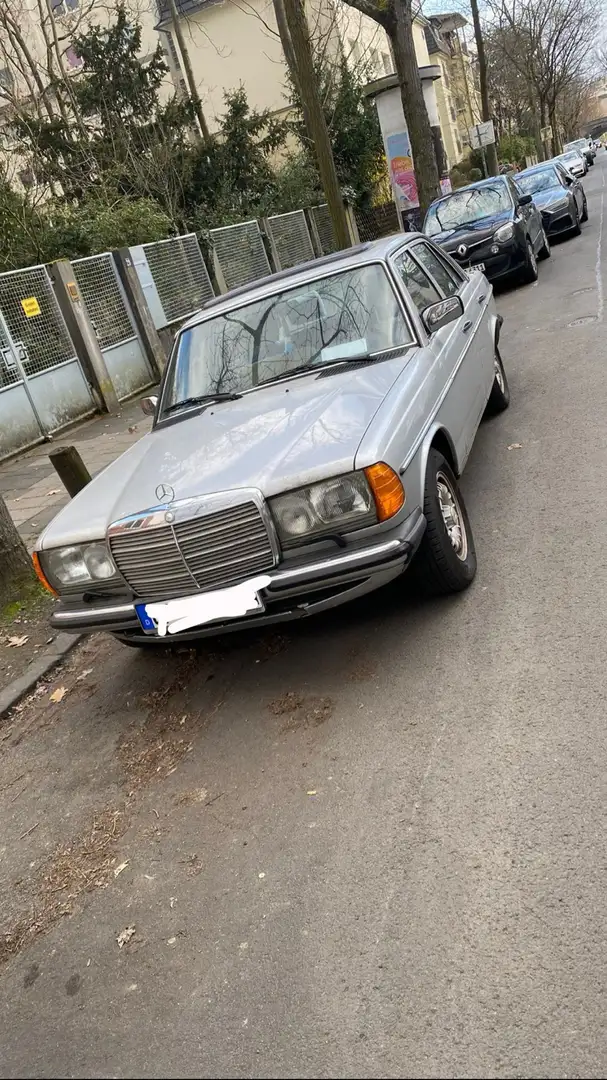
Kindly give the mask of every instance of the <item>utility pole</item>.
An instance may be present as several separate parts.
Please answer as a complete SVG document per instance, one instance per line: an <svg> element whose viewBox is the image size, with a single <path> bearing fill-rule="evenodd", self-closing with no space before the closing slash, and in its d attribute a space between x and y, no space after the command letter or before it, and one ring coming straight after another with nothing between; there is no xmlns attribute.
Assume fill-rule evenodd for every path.
<svg viewBox="0 0 607 1080"><path fill-rule="evenodd" d="M334 160L328 128L319 93L307 20L303 0L274 0L274 9L286 59L291 69L301 105L308 137L314 149L321 182L331 218L337 247L341 249L351 246L351 238Z"/></svg>
<svg viewBox="0 0 607 1080"><path fill-rule="evenodd" d="M492 119L489 100L487 73L487 64L478 5L478 0L470 0L479 66L479 78L483 121L488 121ZM496 143L487 145L487 164L491 175L497 175L499 170Z"/></svg>
<svg viewBox="0 0 607 1080"><path fill-rule="evenodd" d="M194 107L195 114L199 124L204 144L208 144L210 140L210 134L198 92L189 53L183 33L175 0L168 0L169 9L171 14L172 25L178 44L182 59L190 96Z"/></svg>

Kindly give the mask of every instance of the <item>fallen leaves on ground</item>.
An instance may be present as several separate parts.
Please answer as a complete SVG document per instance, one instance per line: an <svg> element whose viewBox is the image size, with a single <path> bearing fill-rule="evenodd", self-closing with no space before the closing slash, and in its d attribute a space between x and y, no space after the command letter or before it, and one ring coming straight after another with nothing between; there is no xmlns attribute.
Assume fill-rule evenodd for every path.
<svg viewBox="0 0 607 1080"><path fill-rule="evenodd" d="M290 691L268 704L268 708L275 716L287 716L281 728L282 733L319 726L329 719L334 710L334 702L329 697L314 697L306 698L296 693Z"/></svg>
<svg viewBox="0 0 607 1080"><path fill-rule="evenodd" d="M56 688L50 696L50 700L55 703L61 702L69 690L64 686L60 687Z"/></svg>
<svg viewBox="0 0 607 1080"><path fill-rule="evenodd" d="M26 644L29 639L27 635L21 636L9 636L8 641L8 647L21 647Z"/></svg>
<svg viewBox="0 0 607 1080"><path fill-rule="evenodd" d="M135 934L136 933L136 929L134 925L130 925L123 929L117 937L116 939L119 949L123 949L124 945L128 944Z"/></svg>
<svg viewBox="0 0 607 1080"><path fill-rule="evenodd" d="M522 444L518 443L511 443L513 444L509 444L507 448L508 450L509 451L522 448Z"/></svg>
<svg viewBox="0 0 607 1080"><path fill-rule="evenodd" d="M129 860L122 862L118 867L114 868L113 874L115 878L125 870L129 864Z"/></svg>

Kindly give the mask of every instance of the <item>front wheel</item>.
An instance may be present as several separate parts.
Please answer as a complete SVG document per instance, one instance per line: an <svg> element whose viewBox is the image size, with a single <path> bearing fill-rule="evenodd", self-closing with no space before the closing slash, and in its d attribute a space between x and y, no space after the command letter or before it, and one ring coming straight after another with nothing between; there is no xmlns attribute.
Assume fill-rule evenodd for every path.
<svg viewBox="0 0 607 1080"><path fill-rule="evenodd" d="M572 235L577 236L581 234L582 230L581 228L579 212L576 205L574 208L574 223L571 231Z"/></svg>
<svg viewBox="0 0 607 1080"><path fill-rule="evenodd" d="M551 250L550 243L546 234L545 229L542 229L542 245L539 251L538 256L539 259L545 260L551 257Z"/></svg>
<svg viewBox="0 0 607 1080"><path fill-rule="evenodd" d="M531 241L527 238L526 247L526 261L522 271L521 278L524 283L535 283L538 279L538 268L536 256Z"/></svg>
<svg viewBox="0 0 607 1080"><path fill-rule="evenodd" d="M494 356L494 379L493 384L486 408L487 414L496 414L507 409L510 403L510 392L507 377L499 351L496 345Z"/></svg>
<svg viewBox="0 0 607 1080"><path fill-rule="evenodd" d="M588 215L587 200L585 195L584 197L581 217L580 219L582 223L588 221Z"/></svg>
<svg viewBox="0 0 607 1080"><path fill-rule="evenodd" d="M442 595L462 591L470 585L476 573L477 563L474 542L464 501L455 476L448 462L437 449L431 448L427 461L424 503L424 511L427 527L413 565L413 573L425 593L431 595Z"/></svg>

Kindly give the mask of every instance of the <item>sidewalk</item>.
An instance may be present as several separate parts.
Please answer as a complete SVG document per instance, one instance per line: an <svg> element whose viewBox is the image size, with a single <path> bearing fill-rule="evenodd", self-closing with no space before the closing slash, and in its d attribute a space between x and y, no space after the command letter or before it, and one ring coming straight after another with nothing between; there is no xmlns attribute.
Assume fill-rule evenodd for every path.
<svg viewBox="0 0 607 1080"><path fill-rule="evenodd" d="M26 545L32 550L39 534L46 525L70 499L48 458L49 451L60 445L73 445L78 449L87 468L93 476L119 456L151 428L152 419L143 415L138 400L129 402L115 415L103 414L54 437L53 442L44 443L21 455L0 464L0 491Z"/></svg>

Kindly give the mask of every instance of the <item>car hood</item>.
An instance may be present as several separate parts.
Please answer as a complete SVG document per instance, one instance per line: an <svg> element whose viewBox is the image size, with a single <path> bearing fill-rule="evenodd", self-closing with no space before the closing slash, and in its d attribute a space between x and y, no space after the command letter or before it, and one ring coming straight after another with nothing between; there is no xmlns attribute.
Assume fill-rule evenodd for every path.
<svg viewBox="0 0 607 1080"><path fill-rule="evenodd" d="M463 243L469 246L492 236L496 229L512 219L512 210L508 209L499 213L481 219L475 222L470 222L460 225L453 229L445 230L437 234L432 235L431 239L445 248L449 251L455 250L459 244Z"/></svg>
<svg viewBox="0 0 607 1080"><path fill-rule="evenodd" d="M538 208L548 207L551 203L560 202L567 198L567 192L559 185L533 194L533 201Z"/></svg>
<svg viewBox="0 0 607 1080"><path fill-rule="evenodd" d="M332 371L322 376L304 376L262 388L235 401L211 405L199 413L153 430L103 471L59 513L42 534L38 547L44 548L101 538L114 520L171 501L156 494L161 484L173 489L175 500L243 487L257 487L266 496L351 470L359 444L374 416L413 351L407 354L346 372Z"/></svg>

